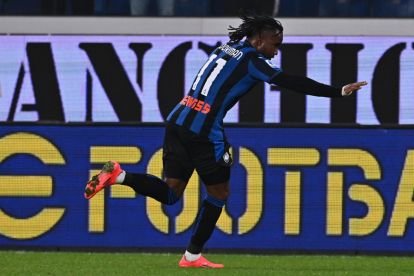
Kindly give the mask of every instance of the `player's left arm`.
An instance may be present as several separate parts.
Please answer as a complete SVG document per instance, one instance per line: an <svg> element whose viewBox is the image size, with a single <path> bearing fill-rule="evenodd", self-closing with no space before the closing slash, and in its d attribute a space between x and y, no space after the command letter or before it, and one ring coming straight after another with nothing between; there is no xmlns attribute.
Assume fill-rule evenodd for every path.
<svg viewBox="0 0 414 276"><path fill-rule="evenodd" d="M361 88L368 83L365 81L348 84L342 87L336 87L320 83L307 77L292 75L286 73L274 65L271 61L256 53L251 55L248 66L248 71L249 75L256 79L264 81L268 83L286 88L298 92L310 95L325 97L339 97L348 96Z"/></svg>
<svg viewBox="0 0 414 276"><path fill-rule="evenodd" d="M283 72L278 72L280 73L274 75L269 82L269 83L283 87L291 90L310 95L325 97L336 97L349 96L354 92L360 89L368 83L365 81L348 84L342 87L336 87L320 83L312 79L306 77L291 75L287 74Z"/></svg>

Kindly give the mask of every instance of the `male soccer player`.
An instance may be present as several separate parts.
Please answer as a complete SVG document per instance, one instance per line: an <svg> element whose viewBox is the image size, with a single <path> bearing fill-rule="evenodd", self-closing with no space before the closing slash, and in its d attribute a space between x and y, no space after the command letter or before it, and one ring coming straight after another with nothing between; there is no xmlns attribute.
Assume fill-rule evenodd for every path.
<svg viewBox="0 0 414 276"><path fill-rule="evenodd" d="M182 258L179 262L179 267L199 267L222 268L223 265L210 262L201 255L203 247L212 234L229 194L229 182L232 159L223 129L223 119L230 108L257 83L262 81L306 94L325 97L340 97L349 95L368 83L364 82L352 83L338 88L319 83L309 78L289 75L273 65L270 59L276 55L283 40L283 28L280 22L270 17L257 15L241 15L242 24L236 28L230 26L229 32L230 41L214 50L198 73L188 93L168 115L163 148L163 161L165 181L151 175L125 172L116 161L110 161L105 164L101 172L89 181L85 189L85 197L89 199L102 189L116 183L129 186L141 195L148 196L168 205L174 204L180 199L195 168L206 187L207 195L201 205L189 244Z"/></svg>

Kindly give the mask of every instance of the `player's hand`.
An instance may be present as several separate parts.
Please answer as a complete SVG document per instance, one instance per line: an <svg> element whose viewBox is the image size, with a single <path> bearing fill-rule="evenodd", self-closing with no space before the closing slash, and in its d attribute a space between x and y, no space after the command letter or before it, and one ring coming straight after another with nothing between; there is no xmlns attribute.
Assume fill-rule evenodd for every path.
<svg viewBox="0 0 414 276"><path fill-rule="evenodd" d="M348 84L342 87L342 96L348 96L352 94L353 92L358 90L362 88L362 86L364 86L368 84L367 81L361 81L363 82L359 82Z"/></svg>

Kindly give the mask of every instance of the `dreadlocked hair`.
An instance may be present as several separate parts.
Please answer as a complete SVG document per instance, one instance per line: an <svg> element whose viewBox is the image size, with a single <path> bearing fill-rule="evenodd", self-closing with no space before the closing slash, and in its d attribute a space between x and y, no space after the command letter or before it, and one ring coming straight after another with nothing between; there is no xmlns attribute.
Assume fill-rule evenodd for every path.
<svg viewBox="0 0 414 276"><path fill-rule="evenodd" d="M231 41L235 42L239 42L241 40L245 37L250 37L263 32L264 31L277 31L278 33L283 32L283 27L281 23L277 20L269 16L260 15L252 14L241 14L240 17L243 21L241 25L236 28L231 26L227 29L230 31L228 35Z"/></svg>

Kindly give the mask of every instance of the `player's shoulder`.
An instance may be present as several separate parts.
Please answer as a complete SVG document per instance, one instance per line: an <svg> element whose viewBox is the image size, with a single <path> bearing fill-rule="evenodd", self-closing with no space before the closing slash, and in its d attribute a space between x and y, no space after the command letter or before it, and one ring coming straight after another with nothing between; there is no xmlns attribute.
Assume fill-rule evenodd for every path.
<svg viewBox="0 0 414 276"><path fill-rule="evenodd" d="M267 58L262 54L261 53L256 51L257 52L252 52L250 57L254 62L255 63L265 64L271 67L272 68L276 69L278 68L271 60Z"/></svg>

